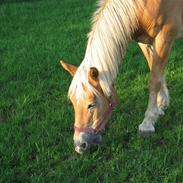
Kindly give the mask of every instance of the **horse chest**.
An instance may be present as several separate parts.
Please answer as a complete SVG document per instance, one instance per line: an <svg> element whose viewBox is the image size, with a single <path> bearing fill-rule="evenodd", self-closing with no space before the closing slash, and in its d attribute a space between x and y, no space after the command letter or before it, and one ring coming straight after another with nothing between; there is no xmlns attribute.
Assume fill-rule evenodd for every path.
<svg viewBox="0 0 183 183"><path fill-rule="evenodd" d="M139 29L134 35L133 39L137 42L139 42L145 44L152 44L153 40L153 38L148 35L145 31Z"/></svg>

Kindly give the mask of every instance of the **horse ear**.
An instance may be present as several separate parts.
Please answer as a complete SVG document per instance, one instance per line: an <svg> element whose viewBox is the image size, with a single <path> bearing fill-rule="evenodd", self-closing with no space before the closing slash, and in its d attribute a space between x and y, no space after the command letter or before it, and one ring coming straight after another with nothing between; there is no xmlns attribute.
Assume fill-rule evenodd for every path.
<svg viewBox="0 0 183 183"><path fill-rule="evenodd" d="M99 81L99 72L97 68L93 67L92 66L89 70L88 76L88 80L90 83L91 84L99 91L102 92L102 91Z"/></svg>
<svg viewBox="0 0 183 183"><path fill-rule="evenodd" d="M88 80L90 83L91 84L99 91L102 92L102 91L99 81L99 72L97 68L93 67L92 66L89 70L88 75Z"/></svg>
<svg viewBox="0 0 183 183"><path fill-rule="evenodd" d="M91 67L89 71L88 76L89 82L91 80L98 81L99 74L99 70L98 72L97 68L93 67Z"/></svg>
<svg viewBox="0 0 183 183"><path fill-rule="evenodd" d="M77 67L73 65L64 63L65 62L61 61L60 62L63 68L71 74L71 76L74 76L77 70Z"/></svg>

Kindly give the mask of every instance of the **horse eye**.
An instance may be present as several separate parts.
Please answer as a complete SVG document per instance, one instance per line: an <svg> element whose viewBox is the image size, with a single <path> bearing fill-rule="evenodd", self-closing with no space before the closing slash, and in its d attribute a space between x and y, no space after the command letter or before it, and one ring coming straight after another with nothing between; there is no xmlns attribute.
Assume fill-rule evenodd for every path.
<svg viewBox="0 0 183 183"><path fill-rule="evenodd" d="M95 103L90 104L88 105L88 109L93 109L91 108L95 107Z"/></svg>

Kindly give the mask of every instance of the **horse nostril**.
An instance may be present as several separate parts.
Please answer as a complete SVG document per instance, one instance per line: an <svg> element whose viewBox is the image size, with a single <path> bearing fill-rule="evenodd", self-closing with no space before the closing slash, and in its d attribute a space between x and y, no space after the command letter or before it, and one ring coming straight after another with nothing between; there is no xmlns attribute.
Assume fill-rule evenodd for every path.
<svg viewBox="0 0 183 183"><path fill-rule="evenodd" d="M87 149L87 145L88 146L86 142L82 143L80 146L83 150Z"/></svg>

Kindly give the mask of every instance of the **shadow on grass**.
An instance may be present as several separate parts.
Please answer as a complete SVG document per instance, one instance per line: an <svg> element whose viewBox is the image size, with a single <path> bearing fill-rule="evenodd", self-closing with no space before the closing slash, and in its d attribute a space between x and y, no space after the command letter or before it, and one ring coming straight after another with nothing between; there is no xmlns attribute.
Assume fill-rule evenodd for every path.
<svg viewBox="0 0 183 183"><path fill-rule="evenodd" d="M37 2L40 0L0 0L0 5L3 4L17 3L28 3Z"/></svg>

